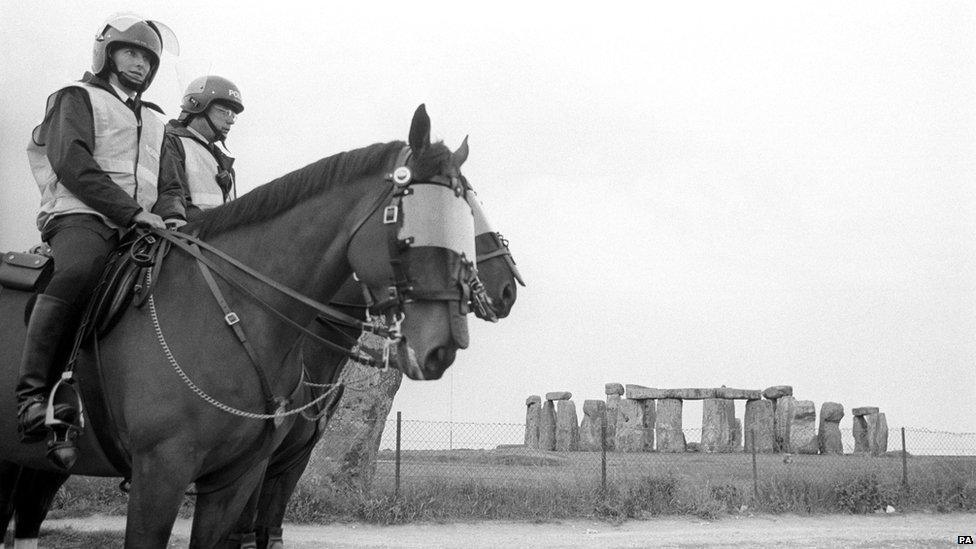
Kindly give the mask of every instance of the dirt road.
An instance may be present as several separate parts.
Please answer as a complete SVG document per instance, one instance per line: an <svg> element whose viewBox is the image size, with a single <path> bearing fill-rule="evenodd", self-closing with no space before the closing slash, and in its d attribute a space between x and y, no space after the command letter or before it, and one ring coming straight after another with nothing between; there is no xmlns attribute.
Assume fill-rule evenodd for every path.
<svg viewBox="0 0 976 549"><path fill-rule="evenodd" d="M839 515L804 517L790 515L730 516L712 522L691 517L630 521L617 525L596 521L574 520L540 524L496 521L471 523L441 524L428 523L397 526L380 526L363 524L303 525L287 525L284 536L288 549L337 548L445 548L564 547L568 548L591 547L610 548L718 546L727 547L898 547L940 547L955 546L959 535L976 536L976 514L894 514L861 516ZM77 531L124 530L124 517L95 517L53 520L44 523L47 529L71 528ZM187 547L189 522L181 519L175 527L172 547Z"/></svg>

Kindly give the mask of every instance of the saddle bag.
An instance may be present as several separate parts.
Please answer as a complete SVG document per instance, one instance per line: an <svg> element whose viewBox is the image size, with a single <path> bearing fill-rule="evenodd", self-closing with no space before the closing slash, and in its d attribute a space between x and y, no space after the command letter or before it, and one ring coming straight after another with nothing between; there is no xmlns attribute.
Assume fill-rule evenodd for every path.
<svg viewBox="0 0 976 549"><path fill-rule="evenodd" d="M47 284L53 272L54 266L52 258L44 255L29 253L5 252L0 259L0 284L7 288L25 291L35 291Z"/></svg>

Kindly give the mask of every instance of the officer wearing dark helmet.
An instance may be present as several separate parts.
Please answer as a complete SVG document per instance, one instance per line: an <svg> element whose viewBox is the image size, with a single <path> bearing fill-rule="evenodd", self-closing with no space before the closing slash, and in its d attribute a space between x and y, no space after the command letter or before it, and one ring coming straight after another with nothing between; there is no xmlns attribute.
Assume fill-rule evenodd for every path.
<svg viewBox="0 0 976 549"><path fill-rule="evenodd" d="M42 197L37 222L42 237L53 249L55 271L45 291L38 296L27 329L27 336L16 393L18 408L18 430L22 443L42 440L47 433L44 422L48 395L67 353L89 296L95 287L105 260L117 245L122 232L134 225L165 228L162 218L150 212L157 199L157 180L164 125L155 112L161 109L141 99L157 72L163 49L178 54L178 44L171 29L160 23L127 14L110 18L98 31L94 45L92 68L81 80L64 86L49 97L42 123L35 128L26 152ZM57 404L54 418L69 423L76 422L77 411L67 404Z"/></svg>
<svg viewBox="0 0 976 549"><path fill-rule="evenodd" d="M233 159L225 154L215 143L222 143L244 107L241 94L237 86L227 79L216 75L210 75L195 79L188 87L181 103L181 114L177 120L171 120L167 125L160 160L159 192L161 196L178 196L180 200L161 200L154 210L170 226L178 226L195 218L200 212L220 205L227 201L234 185Z"/></svg>

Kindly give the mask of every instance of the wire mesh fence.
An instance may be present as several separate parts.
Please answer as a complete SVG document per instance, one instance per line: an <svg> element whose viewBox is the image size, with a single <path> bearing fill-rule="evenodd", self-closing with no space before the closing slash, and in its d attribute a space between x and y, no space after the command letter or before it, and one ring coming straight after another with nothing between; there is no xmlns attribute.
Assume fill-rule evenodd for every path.
<svg viewBox="0 0 976 549"><path fill-rule="evenodd" d="M933 478L976 488L976 433L957 433L908 428L891 428L888 452L872 455L856 451L852 429L842 430L843 454L833 455L743 452L742 448L728 453L706 453L699 451L668 453L655 451L621 452L605 448L595 451L548 451L529 448L524 445L524 424L424 422L394 419L387 422L379 446L375 472L371 484L374 490L392 491L433 481L452 482L484 482L496 486L621 487L645 477L673 477L698 484L726 483L741 486L743 490L757 490L761 483L774 479L796 482L842 481L869 475L883 483L910 490L913 484ZM702 434L701 429L684 429L689 449L696 450Z"/></svg>

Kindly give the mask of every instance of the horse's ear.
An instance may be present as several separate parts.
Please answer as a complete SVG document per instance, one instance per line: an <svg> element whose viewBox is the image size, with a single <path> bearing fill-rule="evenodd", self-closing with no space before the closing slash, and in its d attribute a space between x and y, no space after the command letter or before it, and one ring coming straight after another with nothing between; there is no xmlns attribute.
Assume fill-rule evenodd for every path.
<svg viewBox="0 0 976 549"><path fill-rule="evenodd" d="M425 105L421 104L414 113L409 133L409 145L415 154L419 154L430 146L430 119L426 111Z"/></svg>
<svg viewBox="0 0 976 549"><path fill-rule="evenodd" d="M468 136L465 136L464 140L457 150L452 153L452 163L456 168L460 168L467 158L469 153L468 140Z"/></svg>

